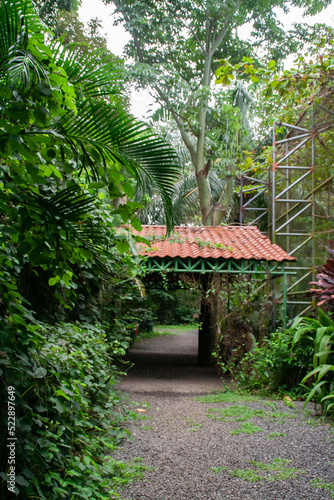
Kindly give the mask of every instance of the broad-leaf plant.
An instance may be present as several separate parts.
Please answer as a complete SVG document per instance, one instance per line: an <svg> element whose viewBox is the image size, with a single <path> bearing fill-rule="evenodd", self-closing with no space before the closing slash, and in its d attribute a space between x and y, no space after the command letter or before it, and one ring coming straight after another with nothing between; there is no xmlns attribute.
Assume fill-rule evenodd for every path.
<svg viewBox="0 0 334 500"><path fill-rule="evenodd" d="M140 223L134 214L140 205L133 200L134 187L144 174L154 179L162 197L168 227L172 228L171 193L179 174L176 154L172 147L128 113L124 106L124 76L113 59L87 47L65 46L40 21L30 0L0 0L0 385L2 406L0 411L1 429L7 429L7 390L14 387L16 410L16 475L14 491L19 498L59 499L64 498L110 498L116 476L121 483L122 465L105 455L125 433L118 428L123 416L119 409L119 397L111 387L121 370L121 358L128 345L124 324L117 316L118 303L122 300L119 288L126 283L130 291L140 271L140 260L129 253L131 240L127 234L115 233L115 226L125 222L140 230ZM6 445L7 432L1 432L0 495L4 499L14 496L8 488L10 468Z"/></svg>

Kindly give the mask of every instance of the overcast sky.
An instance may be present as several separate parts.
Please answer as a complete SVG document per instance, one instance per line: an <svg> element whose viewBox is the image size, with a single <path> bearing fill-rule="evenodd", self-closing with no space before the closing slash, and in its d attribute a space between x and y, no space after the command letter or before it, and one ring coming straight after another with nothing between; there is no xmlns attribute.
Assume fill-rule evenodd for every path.
<svg viewBox="0 0 334 500"><path fill-rule="evenodd" d="M82 0L82 4L79 8L79 15L82 21L86 22L93 18L98 17L102 22L103 27L102 31L106 35L108 47L113 54L121 56L123 51L124 46L129 39L129 36L121 26L113 27L113 21L111 17L113 10L113 5L106 5L100 0ZM302 18L302 10L294 7L287 16L283 14L279 11L278 18L284 25L286 29L290 29L293 22L306 22L311 25L318 23L326 23L327 25L334 26L334 2L332 2L327 9L312 17ZM145 90L140 92L134 92L131 99L132 103L131 112L140 119L144 117L152 100ZM243 34L246 39L251 28L246 26L239 30L239 35ZM288 67L292 65L295 56L290 56L287 62Z"/></svg>

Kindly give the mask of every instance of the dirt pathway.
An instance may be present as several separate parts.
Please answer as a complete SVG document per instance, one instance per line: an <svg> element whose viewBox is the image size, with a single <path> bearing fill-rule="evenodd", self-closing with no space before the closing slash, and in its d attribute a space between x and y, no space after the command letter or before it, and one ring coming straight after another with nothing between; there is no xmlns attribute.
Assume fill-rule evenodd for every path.
<svg viewBox="0 0 334 500"><path fill-rule="evenodd" d="M293 408L287 407L283 401L269 401L242 397L228 390L215 396L203 397L213 391L220 391L230 384L219 380L214 369L196 367L197 332L168 337L160 337L140 342L131 350L129 357L137 364L121 382L121 388L128 393L134 410L147 410L138 412L138 419L128 424L133 436L133 442L126 441L115 457L127 461L140 456L143 464L149 468L145 474L145 480L132 483L121 492L122 500L209 500L221 499L230 500L322 500L334 498L333 474L334 470L334 435L331 428L302 410L302 403L296 403ZM197 396L202 398L202 402L193 398Z"/></svg>

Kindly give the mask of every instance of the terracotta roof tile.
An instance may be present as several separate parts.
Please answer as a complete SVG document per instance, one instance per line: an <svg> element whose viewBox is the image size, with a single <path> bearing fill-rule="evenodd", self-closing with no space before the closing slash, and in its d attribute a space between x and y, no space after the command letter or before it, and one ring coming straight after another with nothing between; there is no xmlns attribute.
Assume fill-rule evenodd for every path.
<svg viewBox="0 0 334 500"><path fill-rule="evenodd" d="M229 226L207 227L198 227L178 226L174 227L173 233L165 240L166 226L155 226L143 225L141 233L133 229L132 232L139 235L151 241L151 248L141 243L137 244L139 250L142 255L153 257L211 258L216 259L222 258L239 260L242 259L248 260L252 259L283 262L281 261L292 261L296 259L289 255L281 248L277 245L270 242L269 238L263 235L256 226Z"/></svg>

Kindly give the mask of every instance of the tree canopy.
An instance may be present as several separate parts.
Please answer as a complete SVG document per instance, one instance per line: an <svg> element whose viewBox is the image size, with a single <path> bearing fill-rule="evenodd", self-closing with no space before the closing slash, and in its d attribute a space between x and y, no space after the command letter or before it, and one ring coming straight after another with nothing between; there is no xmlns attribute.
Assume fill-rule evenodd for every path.
<svg viewBox="0 0 334 500"><path fill-rule="evenodd" d="M189 152L196 176L203 225L218 224L226 213L230 200L231 189L223 191L216 201L212 197L208 180L210 169L215 168L221 177L232 172L246 144L251 145L245 111L246 97L241 88L228 93L212 86L213 79L218 59L228 58L236 62L244 56L260 56L280 63L288 53L295 52L307 41L312 40L323 27L319 26L311 28L304 24L294 24L292 31L286 32L277 18L276 10L280 8L287 12L291 4L302 7L307 15L315 14L330 2L326 1L281 2L277 5L275 1L245 2L238 0L219 2L215 0L197 1L134 1L105 0L115 6L116 22L123 23L132 38L126 49L127 55L136 62L131 66L132 75L139 85L148 87L161 107L167 111L176 123L183 141ZM247 24L251 27L252 41L244 40L241 28Z"/></svg>
<svg viewBox="0 0 334 500"><path fill-rule="evenodd" d="M114 469L103 460L83 474L78 465L86 454L94 461L95 453L104 456L106 448L104 431L89 434L112 420L109 401L114 397L108 383L120 373L116 360L125 353L128 343L125 325L116 316L115 296L122 301L116 287L122 284L141 286L137 276L141 272L139 258L128 251L132 242L127 231L116 231L114 227L126 223L140 230L140 223L134 212L141 206L133 198L136 182L141 183L143 176L154 179L160 191L172 228L171 194L179 173L176 151L149 127L129 114L124 105L124 75L118 62L103 50L67 45L56 39L38 17L30 0L0 0L0 329L1 333L0 386L2 400L8 402L4 393L9 389L17 410L16 482L8 489L7 446L1 446L1 498L8 498L14 492L22 498L56 499L71 496L106 498L105 487L113 481ZM7 427L7 404L1 406L0 419L2 427ZM64 477L72 477L68 470L81 480L77 482L70 479L65 488ZM97 479L97 470L103 468L104 474ZM1 444L8 438L3 432Z"/></svg>

